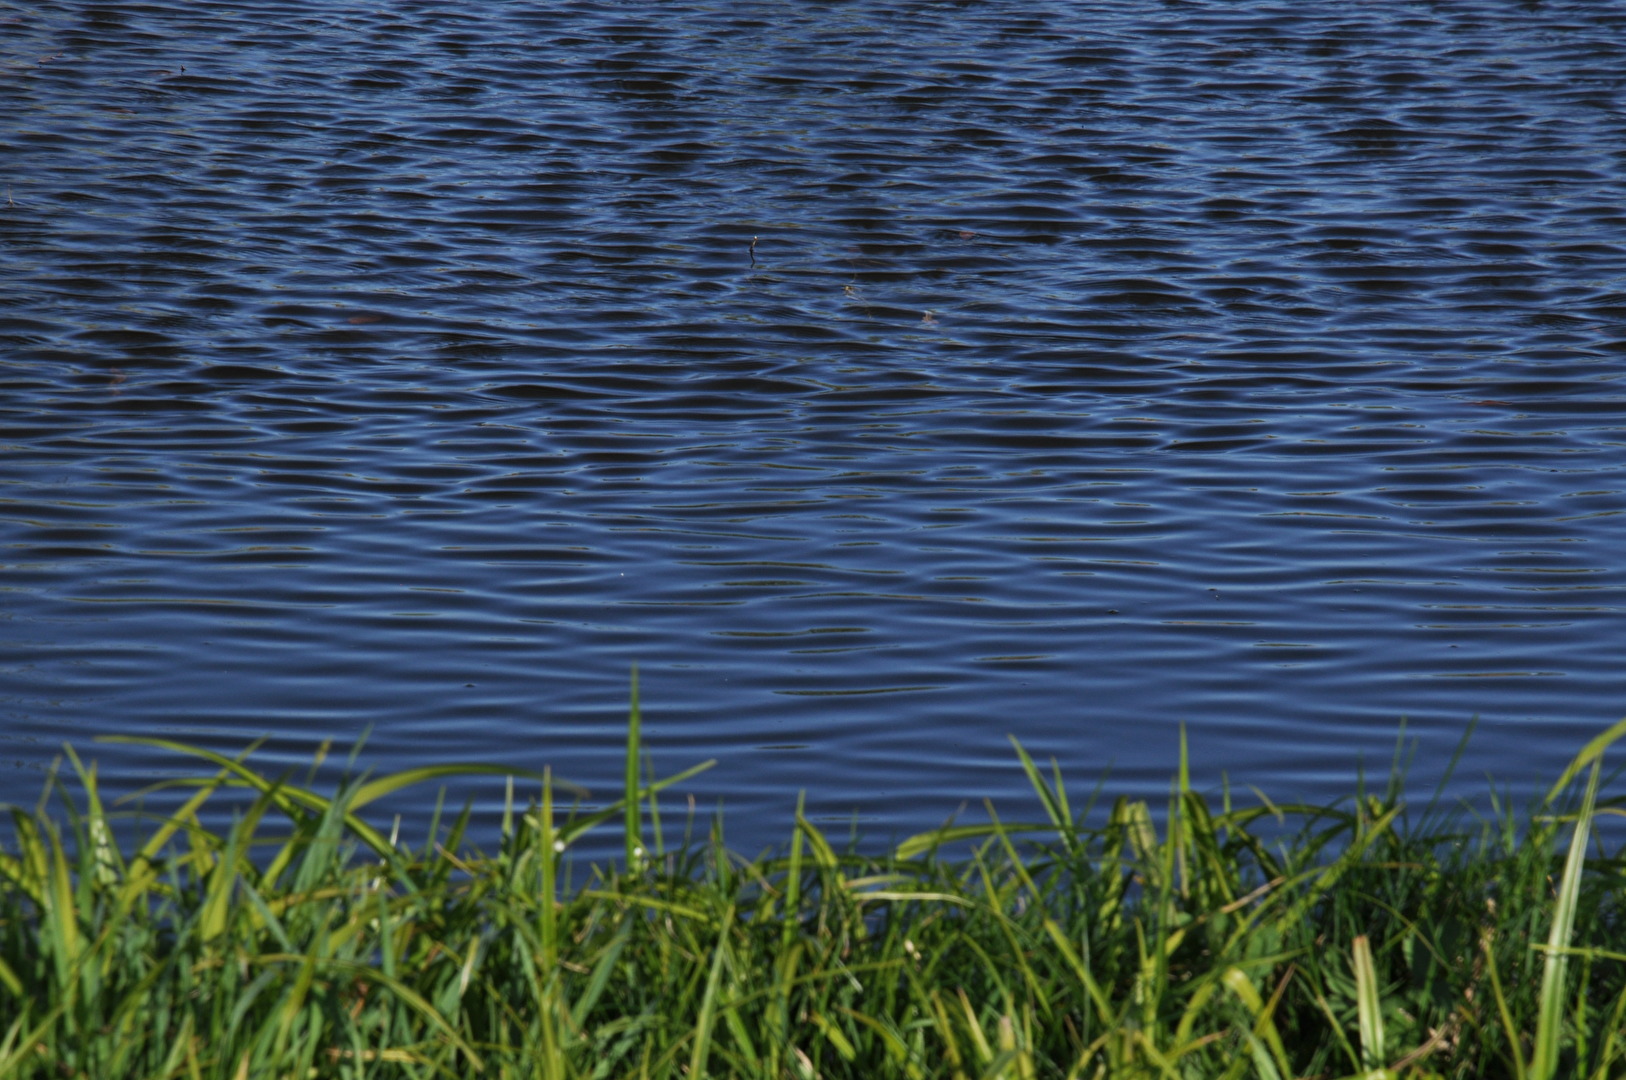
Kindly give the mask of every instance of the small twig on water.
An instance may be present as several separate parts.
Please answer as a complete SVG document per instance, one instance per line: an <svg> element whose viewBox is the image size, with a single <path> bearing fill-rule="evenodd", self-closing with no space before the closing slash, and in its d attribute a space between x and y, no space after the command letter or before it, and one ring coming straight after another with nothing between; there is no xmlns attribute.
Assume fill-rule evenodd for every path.
<svg viewBox="0 0 1626 1080"><path fill-rule="evenodd" d="M872 317L872 310L863 296L857 290L855 281L844 286L844 293L845 297L862 305L865 318Z"/></svg>

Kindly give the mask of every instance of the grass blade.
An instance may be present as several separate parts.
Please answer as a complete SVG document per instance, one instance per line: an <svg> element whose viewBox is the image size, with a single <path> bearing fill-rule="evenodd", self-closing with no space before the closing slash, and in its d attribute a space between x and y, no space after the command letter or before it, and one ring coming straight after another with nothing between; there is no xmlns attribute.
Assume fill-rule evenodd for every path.
<svg viewBox="0 0 1626 1080"><path fill-rule="evenodd" d="M1361 934L1354 939L1352 950L1352 963L1355 980L1361 1063L1362 1069L1380 1070L1386 1061L1385 1038L1375 966L1368 937Z"/></svg>
<svg viewBox="0 0 1626 1080"><path fill-rule="evenodd" d="M641 724L637 668L634 664L631 673L631 688L626 752L624 766L625 772L623 801L625 816L625 865L627 872L632 873L641 862L643 854L641 835L641 811L639 775Z"/></svg>
<svg viewBox="0 0 1626 1080"><path fill-rule="evenodd" d="M1562 1028L1564 984L1569 950L1573 935L1578 898L1589 835L1597 794L1601 761L1594 754L1590 775L1576 823L1559 888L1545 959L1535 1040L1528 1080L1551 1080L1557 1074Z"/></svg>

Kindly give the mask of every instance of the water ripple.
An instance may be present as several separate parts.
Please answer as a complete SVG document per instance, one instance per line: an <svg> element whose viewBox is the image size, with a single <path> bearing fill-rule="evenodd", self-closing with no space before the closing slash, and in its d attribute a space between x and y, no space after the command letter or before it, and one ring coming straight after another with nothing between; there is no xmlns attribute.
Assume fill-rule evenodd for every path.
<svg viewBox="0 0 1626 1080"><path fill-rule="evenodd" d="M1484 716L1474 764L1525 783L1547 775L1623 701L1615 642L1626 592L1620 561L1626 344L1625 9L1577 0L1346 5L872 0L805 8L757 0L601 5L130 4L0 3L5 40L0 219L0 532L6 652L0 683L8 759L38 768L59 741L104 731L176 733L225 747L266 732L284 761L368 727L381 764L495 757L612 785L627 665L641 662L660 763L726 757L705 793L776 812L808 786L819 810L909 832L984 794L1017 797L1003 736L1153 795L1172 764L1174 724L1189 721L1207 781L1224 772L1290 795L1343 790L1360 754L1380 763L1401 715L1432 750ZM101 748L104 774L126 790L163 766L141 750Z"/></svg>

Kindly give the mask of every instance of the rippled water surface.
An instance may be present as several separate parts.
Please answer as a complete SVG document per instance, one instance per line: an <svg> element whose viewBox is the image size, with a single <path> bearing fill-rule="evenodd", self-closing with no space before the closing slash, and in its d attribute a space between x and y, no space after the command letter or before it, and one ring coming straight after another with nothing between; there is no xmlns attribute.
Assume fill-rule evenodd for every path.
<svg viewBox="0 0 1626 1080"><path fill-rule="evenodd" d="M1381 771L1402 715L1431 755L1482 715L1470 760L1517 784L1549 778L1589 734L1626 710L1622 490L1626 450L1626 4L1608 0L827 2L0 2L0 756L29 791L60 743L102 733L167 734L226 748L269 734L272 762L372 728L368 762L382 769L454 758L496 759L613 784L630 664L639 662L657 766L722 759L696 791L779 825L796 793L885 835L931 825L969 798L1017 799L1007 732L1089 779L1111 764L1117 791L1162 792L1185 720L1199 773L1292 794L1342 794L1361 756ZM169 767L157 752L97 747L107 781L125 791Z"/></svg>

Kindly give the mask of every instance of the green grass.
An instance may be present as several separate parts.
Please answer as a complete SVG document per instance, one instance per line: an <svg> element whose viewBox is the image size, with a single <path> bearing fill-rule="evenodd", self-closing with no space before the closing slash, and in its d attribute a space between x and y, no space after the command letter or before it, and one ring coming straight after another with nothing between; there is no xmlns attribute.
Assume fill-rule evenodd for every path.
<svg viewBox="0 0 1626 1080"><path fill-rule="evenodd" d="M1489 815L1408 810L1399 781L1328 806L1237 805L1192 790L1184 750L1164 814L1137 800L1076 808L1058 774L1015 752L1037 795L1037 820L944 828L874 856L839 849L799 811L774 856L746 860L724 849L721 822L668 846L656 793L697 770L655 784L643 766L636 715L629 729L625 797L592 813L561 808L561 787L545 775L513 786L496 850L484 854L468 842L469 812L436 822L416 847L367 819L368 806L409 786L494 767L448 766L344 783L332 794L203 750L145 739L201 763L188 800L167 820L118 819L100 799L95 771L70 752L72 780L53 783L37 809L12 808L12 837L0 855L0 1078L409 1077L829 1077L981 1078L1600 1077L1626 1075L1626 863L1597 849L1595 817L1619 810L1600 794L1599 762L1625 721L1587 746L1544 801L1523 815L1498 802ZM589 828L623 829L619 864L585 868L569 852ZM238 800L230 827L205 828L219 797Z"/></svg>

